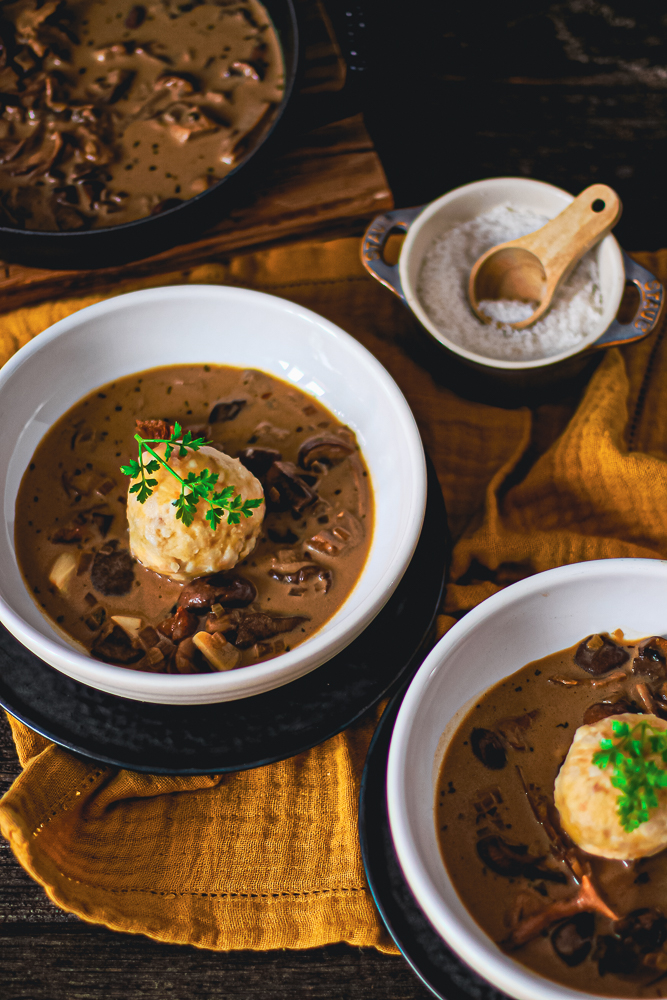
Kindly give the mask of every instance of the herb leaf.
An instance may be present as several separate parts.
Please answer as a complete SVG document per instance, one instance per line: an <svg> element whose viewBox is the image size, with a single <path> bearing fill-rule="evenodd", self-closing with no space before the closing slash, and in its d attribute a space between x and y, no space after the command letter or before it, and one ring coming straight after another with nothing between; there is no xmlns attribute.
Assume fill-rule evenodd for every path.
<svg viewBox="0 0 667 1000"><path fill-rule="evenodd" d="M612 785L620 791L617 802L617 815L622 826L627 832L631 832L649 819L649 811L659 805L655 789L667 787L667 770L658 766L654 760L648 759L648 755L659 755L663 762L667 764L667 732L653 727L647 722L637 723L631 731L627 722L612 720L613 734L619 738L618 743L608 739L600 740L600 749L593 757L593 763L603 770L612 762L615 770L610 780Z"/></svg>
<svg viewBox="0 0 667 1000"><path fill-rule="evenodd" d="M171 503L176 509L175 517L187 527L191 526L195 517L198 503L202 500L210 506L205 517L212 530L216 530L226 514L229 525L240 523L241 516L251 517L254 510L262 504L262 499L242 501L241 495L236 493L234 486L229 486L218 492L213 492L220 475L206 468L197 474L189 472L185 480L167 463L176 447L179 457L184 458L189 450L197 451L203 446L211 443L203 437L194 439L190 430L183 435L181 425L176 421L172 433L168 439L147 439L138 434L133 435L139 444L139 458L121 467L121 473L135 479L140 476L141 480L131 486L129 492L137 495L138 502L145 503L158 485L158 480L145 478L163 467L182 485L180 495ZM165 454L164 459L152 446L158 444L165 444ZM144 465L143 452L148 452L151 457Z"/></svg>

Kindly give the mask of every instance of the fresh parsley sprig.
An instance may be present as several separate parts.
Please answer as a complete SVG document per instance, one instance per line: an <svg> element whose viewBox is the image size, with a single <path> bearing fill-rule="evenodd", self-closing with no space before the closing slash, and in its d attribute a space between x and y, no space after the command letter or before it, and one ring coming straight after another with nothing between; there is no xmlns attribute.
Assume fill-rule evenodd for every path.
<svg viewBox="0 0 667 1000"><path fill-rule="evenodd" d="M610 783L621 792L618 798L617 812L621 825L627 832L631 832L649 819L649 811L659 806L656 789L667 787L667 770L658 766L654 759L646 759L650 755L658 755L667 766L667 732L656 728L645 722L640 722L631 729L627 722L612 720L613 734L621 738L615 743L610 739L603 739L600 743L601 750L593 756L593 764L604 770L611 762L615 770Z"/></svg>
<svg viewBox="0 0 667 1000"><path fill-rule="evenodd" d="M178 449L178 458L185 458L189 449L196 452L204 445L211 444L204 437L194 438L190 430L183 434L181 426L177 421L169 438L147 439L138 434L134 435L139 447L138 460L131 460L129 465L121 466L122 473L134 479L140 477L139 481L130 487L130 493L136 493L138 502L144 504L158 485L158 480L146 477L153 475L162 465L181 485L181 493L172 504L176 509L176 516L187 528L193 523L199 501L203 500L210 505L205 517L211 528L215 530L226 514L228 524L238 524L242 515L247 518L252 516L255 508L261 505L262 499L242 500L241 495L236 493L232 485L218 492L214 490L219 478L218 474L206 469L197 474L190 472L185 480L167 463L174 451ZM158 444L166 444L164 459L152 446ZM144 465L144 451L149 453L151 460Z"/></svg>

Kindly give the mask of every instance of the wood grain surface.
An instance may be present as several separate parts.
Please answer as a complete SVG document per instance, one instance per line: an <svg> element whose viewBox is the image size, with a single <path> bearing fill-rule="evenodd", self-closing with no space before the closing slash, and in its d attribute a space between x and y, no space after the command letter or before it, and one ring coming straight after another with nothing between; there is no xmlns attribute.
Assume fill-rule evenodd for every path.
<svg viewBox="0 0 667 1000"><path fill-rule="evenodd" d="M400 24L386 16L385 0L365 0L370 56L366 121L384 166L398 207L421 204L456 186L486 177L516 175L548 181L576 194L593 182L604 182L617 189L625 209L615 233L627 250L653 250L667 245L667 201L664 190L667 151L667 6L654 0L509 0L499 4L473 0L462 3L423 2L412 17L401 17Z"/></svg>
<svg viewBox="0 0 667 1000"><path fill-rule="evenodd" d="M39 269L0 262L0 310L5 311L52 297L105 289L146 275L177 271L215 260L235 250L265 245L289 238L318 235L323 238L361 233L365 225L376 213L392 207L392 197L379 160L364 126L362 116L358 114L295 137L267 171L261 183L245 203L239 203L223 221L197 241L175 247L156 256L118 267L86 271L66 271Z"/></svg>

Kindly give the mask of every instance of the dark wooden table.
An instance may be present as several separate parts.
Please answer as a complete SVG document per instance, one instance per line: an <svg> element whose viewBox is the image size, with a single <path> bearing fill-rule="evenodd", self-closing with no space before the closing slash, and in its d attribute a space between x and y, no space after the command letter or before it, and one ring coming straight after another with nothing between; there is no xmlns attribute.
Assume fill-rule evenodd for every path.
<svg viewBox="0 0 667 1000"><path fill-rule="evenodd" d="M628 250L655 250L667 244L667 200L664 189L667 151L667 8L655 0L505 0L501 4L482 0L424 0L408 6L380 0L363 0L366 15L368 82L365 119L381 158L398 206L420 204L462 184L488 176L520 175L550 182L576 193L595 181L614 186L624 202L624 214L615 233Z"/></svg>
<svg viewBox="0 0 667 1000"><path fill-rule="evenodd" d="M356 81L368 125L398 205L420 204L462 183L488 176L515 174L546 180L575 192L600 180L618 188L626 209L616 234L627 249L655 249L667 244L667 201L663 189L667 151L667 12L656 0L561 1L510 0L498 5L485 0L426 0L409 6L380 0L326 0ZM10 1000L142 1000L146 997L207 1000L278 1000L307 997L316 1000L424 1000L431 995L400 958L342 946L307 951L214 953L156 944L144 938L112 933L83 923L57 910L16 864L6 844L0 842L0 999ZM6 723L0 716L0 792L19 771ZM353 100L346 113L358 110Z"/></svg>

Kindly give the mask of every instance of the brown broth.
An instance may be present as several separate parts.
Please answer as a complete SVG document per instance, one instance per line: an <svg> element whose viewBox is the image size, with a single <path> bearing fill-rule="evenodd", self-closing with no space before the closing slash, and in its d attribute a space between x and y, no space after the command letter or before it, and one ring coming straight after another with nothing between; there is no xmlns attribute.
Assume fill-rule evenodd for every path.
<svg viewBox="0 0 667 1000"><path fill-rule="evenodd" d="M523 903L524 912L540 910L551 901L573 897L578 887L567 865L553 856L549 838L534 816L523 782L553 808L554 781L587 708L602 701L635 703L632 711L643 712L636 690L637 677L630 673L636 646L620 642L630 653L620 680L602 684L575 664L574 656L579 644L529 664L483 694L458 727L447 748L441 767L436 791L435 814L437 832L444 864L461 900L482 929L515 960L551 980L592 994L617 997L667 997L667 981L656 968L641 968L629 975L598 971L598 959L605 947L604 936L614 936L614 923L599 914L595 914L595 937L589 956L571 968L555 953L550 937L559 923L549 926L548 931L516 949L506 947L512 917ZM582 861L591 865L593 882L606 902L622 917L644 906L667 912L667 851L632 862L612 861L577 851ZM563 884L523 875L511 878L497 873L485 866L476 848L481 838L500 835L509 844L526 846L530 856L544 858L543 866L563 877ZM507 759L504 767L493 770L483 764L470 748L473 729L497 730L502 721L532 712L538 713L518 736L526 748L514 749L504 740ZM555 676L579 682L571 687L552 682ZM659 697L660 682L653 685L655 698Z"/></svg>
<svg viewBox="0 0 667 1000"><path fill-rule="evenodd" d="M260 538L253 552L233 570L254 583L259 596L248 609L278 617L307 616L297 629L267 640L265 650L255 646L244 650L239 666L270 658L310 638L336 613L351 592L364 566L372 538L373 502L368 472L353 435L324 406L293 386L264 373L214 365L186 365L151 369L103 386L84 397L50 428L35 452L21 482L16 503L15 541L18 563L31 593L45 614L69 636L89 649L97 634L85 622L98 607L105 607L107 627L111 615L137 616L153 626L168 617L184 586L135 563L135 583L130 595L104 597L93 590L89 570L70 578L65 594L48 582L51 568L62 551L73 551L79 559L114 539L122 549L129 549L126 504L129 481L119 469L136 456L135 419L176 418L184 427L202 425L206 437L224 445L224 451L234 458L247 446L280 450L283 460L296 463L301 443L323 433L341 436L351 447L351 454L339 463L315 473L318 498L297 520L291 511L266 513ZM289 563L313 564L330 573L331 584L327 592L317 577L297 586L268 576L270 569ZM85 540L67 544L50 538L82 511L86 515ZM246 400L234 419L207 425L214 404L231 400ZM104 539L91 514L114 515ZM140 662L137 669L150 669Z"/></svg>

